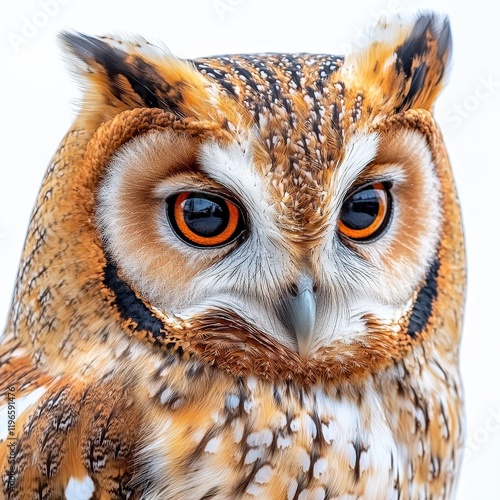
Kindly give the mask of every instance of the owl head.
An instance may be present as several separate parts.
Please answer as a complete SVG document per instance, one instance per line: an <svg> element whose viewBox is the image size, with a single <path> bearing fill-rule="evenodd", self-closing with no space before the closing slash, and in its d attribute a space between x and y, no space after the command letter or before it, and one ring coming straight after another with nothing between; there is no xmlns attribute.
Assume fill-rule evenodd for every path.
<svg viewBox="0 0 500 500"><path fill-rule="evenodd" d="M16 336L33 345L39 363L56 363L63 371L95 346L105 347L124 338L134 346L178 357L190 357L236 376L254 376L309 384L329 380L361 380L394 364L428 341L449 352L456 352L460 327L464 271L460 215L446 151L431 111L443 84L452 49L448 20L426 12L410 23L382 25L369 44L345 57L317 54L230 55L183 61L141 39L121 40L66 32L61 38L84 90L80 113L49 167L31 223L9 326Z"/></svg>

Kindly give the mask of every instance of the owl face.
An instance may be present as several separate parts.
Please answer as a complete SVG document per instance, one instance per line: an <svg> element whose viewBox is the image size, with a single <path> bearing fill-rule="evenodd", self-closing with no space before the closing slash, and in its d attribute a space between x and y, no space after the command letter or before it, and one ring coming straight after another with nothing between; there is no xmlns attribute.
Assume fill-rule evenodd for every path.
<svg viewBox="0 0 500 500"><path fill-rule="evenodd" d="M460 217L446 152L430 110L441 88L451 49L448 23L430 14L423 14L410 26L382 26L376 42L346 58L326 55L294 54L237 55L180 61L141 40L129 42L66 33L62 39L87 87L80 115L67 140L77 155L66 161L64 176L49 175L40 203L31 238L37 240L37 224L52 230L55 251L74 263L72 279L48 275L60 271L51 267L37 280L61 280L44 306L59 311L57 304L65 300L65 314L54 312L60 329L70 332L60 345L42 341L54 325L39 320L41 334L30 335L40 360L59 357L63 345L84 353L92 349L97 339L123 338L124 334L149 347L193 356L237 376L252 375L272 380L292 379L298 383L363 379L403 358L414 346L431 337L442 322L441 310L460 317L461 299L452 278L464 274ZM14 331L35 317L21 308L11 319ZM104 301L112 312L87 321L84 311L99 311ZM54 222L52 205L57 206L58 220ZM74 314L69 314L67 304L76 304Z"/></svg>
<svg viewBox="0 0 500 500"><path fill-rule="evenodd" d="M139 295L164 313L187 322L226 314L258 331L259 335L304 359L314 359L315 354L336 345L359 346L384 326L396 334L402 332L402 324L413 308L413 293L425 279L434 258L440 227L439 185L428 143L422 133L396 126L387 131L355 131L333 161L328 162L329 141L314 150L314 157L301 152L294 141L283 145L278 168L272 168L272 151L256 127L235 130L224 142L210 136L202 141L168 130L146 134L126 143L113 156L98 192L97 222L106 248ZM296 125L304 135L308 114ZM287 131L282 128L264 132L278 137Z"/></svg>

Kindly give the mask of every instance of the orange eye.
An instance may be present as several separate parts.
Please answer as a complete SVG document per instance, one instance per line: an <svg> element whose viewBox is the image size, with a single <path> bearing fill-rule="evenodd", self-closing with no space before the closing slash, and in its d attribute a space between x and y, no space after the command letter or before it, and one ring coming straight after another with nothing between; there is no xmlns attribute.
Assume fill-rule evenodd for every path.
<svg viewBox="0 0 500 500"><path fill-rule="evenodd" d="M372 184L364 186L353 193L345 200L341 210L338 225L339 230L342 234L350 239L361 242L366 242L374 239L381 234L388 224L390 220L391 210L391 199L388 185L381 182L377 182Z"/></svg>
<svg viewBox="0 0 500 500"><path fill-rule="evenodd" d="M207 248L223 246L232 242L244 231L244 223L241 211L235 204L224 198L209 193L195 192L183 192L167 198L167 216L171 226L177 236L185 242L194 246Z"/></svg>

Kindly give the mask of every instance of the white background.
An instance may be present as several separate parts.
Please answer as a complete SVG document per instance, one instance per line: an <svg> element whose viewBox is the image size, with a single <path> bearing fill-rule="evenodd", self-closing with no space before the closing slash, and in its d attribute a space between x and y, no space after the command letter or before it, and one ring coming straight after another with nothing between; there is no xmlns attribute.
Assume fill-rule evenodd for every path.
<svg viewBox="0 0 500 500"><path fill-rule="evenodd" d="M462 367L468 407L468 449L463 467L458 499L500 498L498 491L500 455L500 401L499 378L500 332L497 325L500 308L498 286L500 279L499 195L500 191L500 129L498 122L500 96L499 5L490 1L347 0L343 2L331 0L198 0L194 1L116 0L5 0L0 8L0 136L2 153L0 163L0 327L6 317L29 216L45 169L60 140L72 122L79 92L64 64L56 43L56 33L69 28L92 34L140 34L154 41L163 41L177 56L190 57L236 52L295 51L342 53L361 37L366 27L381 15L410 14L425 8L432 8L450 15L454 37L454 64L449 84L439 99L436 111L451 156L465 219L469 265L469 283L465 328L462 346ZM49 15L44 13L43 3L52 4Z"/></svg>

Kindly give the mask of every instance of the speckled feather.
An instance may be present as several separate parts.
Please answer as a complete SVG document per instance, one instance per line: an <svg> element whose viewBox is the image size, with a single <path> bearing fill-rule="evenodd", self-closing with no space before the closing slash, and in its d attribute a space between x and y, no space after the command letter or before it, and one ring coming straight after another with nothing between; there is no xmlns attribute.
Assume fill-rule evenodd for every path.
<svg viewBox="0 0 500 500"><path fill-rule="evenodd" d="M377 498L450 498L455 490L464 435L458 355L465 281L464 250L459 207L445 147L431 111L443 80L451 49L448 23L431 14L422 14L412 25L386 28L380 40L346 58L326 55L296 54L233 55L182 62L141 40L130 42L67 33L63 40L86 87L81 112L57 151L48 170L31 219L8 323L0 347L0 404L6 408L11 391L17 400L17 420L0 443L1 490L5 498L274 498L278 499ZM320 326L309 356L300 355L292 340L228 304L181 308L181 297L191 296L220 261L239 254L237 244L197 260L175 244L165 252L165 240L157 236L157 190L170 181L234 194L215 172L219 166L248 181L238 196L252 198L253 230L259 220L271 225L266 237L273 244L259 255L275 257L267 269L277 277L266 281L257 269L249 282L217 270L215 277L240 294L239 281L248 285L248 298L266 305L284 294L295 277L295 269L309 266L318 283L318 309L325 318L332 303L340 303L338 315L363 326L343 334L341 318L331 327ZM403 186L394 193L411 208L401 209L386 247L346 244L331 248L332 226L347 185L359 185L389 173ZM127 242L140 250L133 267L120 253L102 201L116 178L125 185L127 213ZM411 207L423 208L424 186L433 186L438 213L419 216ZM326 250L340 255L335 268L338 289L322 271ZM366 306L357 316L348 305L364 302L372 282L381 311ZM132 164L137 155L141 177L119 178L121 162ZM360 168L353 159L374 141L378 146ZM357 264L375 277L354 275ZM391 290L402 275L401 297ZM242 168L216 158L228 159L242 159ZM172 297L172 310L163 306L162 297ZM425 148L430 174L419 155ZM252 267L251 257L245 256L243 267ZM399 162L404 173L391 174ZM148 148L159 153L141 157Z"/></svg>

